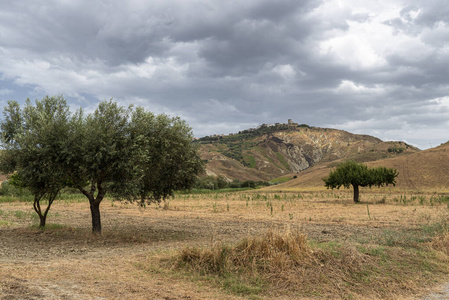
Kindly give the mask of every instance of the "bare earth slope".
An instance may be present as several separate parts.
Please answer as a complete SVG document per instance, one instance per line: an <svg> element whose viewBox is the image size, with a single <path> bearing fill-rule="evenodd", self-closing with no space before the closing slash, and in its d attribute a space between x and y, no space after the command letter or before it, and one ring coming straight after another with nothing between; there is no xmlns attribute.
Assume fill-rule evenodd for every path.
<svg viewBox="0 0 449 300"><path fill-rule="evenodd" d="M397 180L397 189L418 191L422 190L438 192L449 191L449 142L438 147L415 153L408 155L375 161L366 163L370 167L384 166L397 169L399 173ZM322 178L326 177L331 169L337 164L335 162L328 164L321 164L307 170L298 174L298 178L274 187L269 187L272 189L293 189L314 188L323 187L323 183Z"/></svg>
<svg viewBox="0 0 449 300"><path fill-rule="evenodd" d="M419 149L402 142L384 142L377 138L366 135L357 135L341 130L303 126L265 130L253 130L234 135L201 138L198 142L202 144L200 148L202 158L207 161L206 169L208 175L216 176L221 175L229 179L250 180L269 180L287 174L303 171L320 162L328 162L340 159L353 159L359 162L364 162L400 156L421 151Z"/></svg>

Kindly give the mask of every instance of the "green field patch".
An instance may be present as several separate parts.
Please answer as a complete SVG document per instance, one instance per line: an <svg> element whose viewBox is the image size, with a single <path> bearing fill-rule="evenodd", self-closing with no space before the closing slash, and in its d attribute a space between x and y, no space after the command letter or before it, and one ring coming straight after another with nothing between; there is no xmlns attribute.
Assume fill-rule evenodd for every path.
<svg viewBox="0 0 449 300"><path fill-rule="evenodd" d="M254 157L250 155L244 155L244 159L245 165L246 166L250 168L256 168L256 161Z"/></svg>
<svg viewBox="0 0 449 300"><path fill-rule="evenodd" d="M280 177L273 179L268 182L271 184L278 184L286 182L294 178L289 176L283 176L285 177Z"/></svg>

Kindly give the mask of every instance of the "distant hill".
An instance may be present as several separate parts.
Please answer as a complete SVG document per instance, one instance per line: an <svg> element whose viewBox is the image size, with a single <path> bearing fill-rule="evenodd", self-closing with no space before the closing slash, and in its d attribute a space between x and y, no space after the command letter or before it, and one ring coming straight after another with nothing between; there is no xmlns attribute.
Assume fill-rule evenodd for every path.
<svg viewBox="0 0 449 300"><path fill-rule="evenodd" d="M397 169L399 173L396 186L397 190L416 191L449 192L449 142L438 147L410 154L410 155L384 159L366 163L370 167L384 166ZM328 176L330 170L335 167L337 162L332 163L322 164L313 167L298 174L296 179L293 179L283 184L269 188L273 188L286 190L324 188L322 178Z"/></svg>
<svg viewBox="0 0 449 300"><path fill-rule="evenodd" d="M315 165L342 159L353 159L359 162L375 161L381 159L397 157L419 152L419 149L403 142L386 142L371 136L353 134L342 130L312 127L304 124L300 125L293 123L287 124L263 125L255 129L248 129L232 135L210 136L199 139L195 142L200 144L201 157L207 162L206 167L207 174L215 176L222 175L229 179L250 180L269 180L287 174L301 172Z"/></svg>

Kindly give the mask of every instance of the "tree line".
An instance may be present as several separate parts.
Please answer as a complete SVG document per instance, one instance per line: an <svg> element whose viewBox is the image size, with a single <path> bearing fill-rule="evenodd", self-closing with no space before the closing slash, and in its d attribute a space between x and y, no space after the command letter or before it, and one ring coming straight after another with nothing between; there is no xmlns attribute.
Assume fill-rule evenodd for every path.
<svg viewBox="0 0 449 300"><path fill-rule="evenodd" d="M178 117L170 117L164 114L156 115L142 107L122 106L111 100L100 102L94 113L87 113L81 108L72 113L66 100L61 96L47 96L40 100L36 100L34 104L28 99L22 107L15 101L9 101L3 112L3 119L0 125L2 150L0 157L0 171L10 175L10 183L16 186L28 189L34 197L33 207L40 218L40 227L45 226L47 213L58 194L65 187L75 187L89 200L92 222L92 232L101 234L100 204L107 194L117 199L144 202L161 201L172 195L174 191L188 189L196 183L197 176L204 168L196 147L193 143L193 135L190 127ZM41 207L42 199L49 200L46 208Z"/></svg>
<svg viewBox="0 0 449 300"><path fill-rule="evenodd" d="M230 181L222 175L217 176L205 176L199 177L197 181L194 186L195 189L201 189L216 190L225 189L254 188L261 187L270 185L270 183L266 181L257 181L249 180L241 181L237 179Z"/></svg>

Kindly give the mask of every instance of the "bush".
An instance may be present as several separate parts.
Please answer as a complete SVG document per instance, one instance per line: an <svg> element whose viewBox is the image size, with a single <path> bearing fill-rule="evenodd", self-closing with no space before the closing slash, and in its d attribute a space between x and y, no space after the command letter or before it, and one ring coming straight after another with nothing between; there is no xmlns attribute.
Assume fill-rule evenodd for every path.
<svg viewBox="0 0 449 300"><path fill-rule="evenodd" d="M21 188L16 187L13 185L8 181L3 181L5 182L2 182L0 190L0 196L4 196L17 197L31 196L31 194L27 189Z"/></svg>
<svg viewBox="0 0 449 300"><path fill-rule="evenodd" d="M388 148L388 152L391 153L399 154L402 153L405 149L406 148L398 147L391 147L393 148Z"/></svg>

